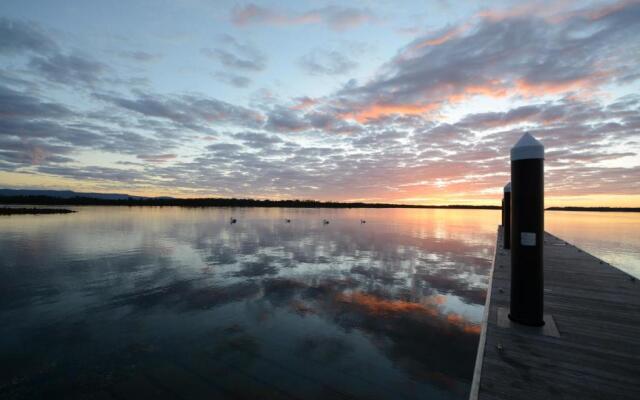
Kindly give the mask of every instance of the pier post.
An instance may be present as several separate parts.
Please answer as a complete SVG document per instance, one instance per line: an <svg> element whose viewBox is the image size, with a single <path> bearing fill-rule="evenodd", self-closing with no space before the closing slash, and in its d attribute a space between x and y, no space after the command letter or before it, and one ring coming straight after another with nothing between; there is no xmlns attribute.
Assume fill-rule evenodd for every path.
<svg viewBox="0 0 640 400"><path fill-rule="evenodd" d="M510 235L511 229L511 182L504 186L503 209L503 249L510 249L510 243L511 239Z"/></svg>
<svg viewBox="0 0 640 400"><path fill-rule="evenodd" d="M511 244L511 289L509 317L512 321L526 325L537 326L544 326L543 313L543 262L544 208L544 178L543 174L544 146L529 133L525 133L511 150Z"/></svg>

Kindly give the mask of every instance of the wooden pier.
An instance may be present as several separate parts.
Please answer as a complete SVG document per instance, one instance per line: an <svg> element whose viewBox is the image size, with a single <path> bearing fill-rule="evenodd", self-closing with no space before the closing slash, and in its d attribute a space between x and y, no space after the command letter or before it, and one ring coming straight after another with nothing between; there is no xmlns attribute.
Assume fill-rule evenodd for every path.
<svg viewBox="0 0 640 400"><path fill-rule="evenodd" d="M544 237L545 315L546 325L540 329L512 324L508 318L510 295L510 251L503 248L500 228L487 298L470 399L640 399L640 282L614 267L548 233Z"/></svg>

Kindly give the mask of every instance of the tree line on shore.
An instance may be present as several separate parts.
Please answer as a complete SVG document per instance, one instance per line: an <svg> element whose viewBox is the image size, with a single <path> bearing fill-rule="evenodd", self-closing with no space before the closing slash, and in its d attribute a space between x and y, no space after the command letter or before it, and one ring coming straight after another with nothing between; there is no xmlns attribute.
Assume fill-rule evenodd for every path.
<svg viewBox="0 0 640 400"><path fill-rule="evenodd" d="M171 206L194 207L281 207L304 208L434 208L457 209L500 209L500 206L448 205L413 205L382 203L344 202L325 202L313 200L269 200L233 198L143 198L111 199L101 199L85 197L60 198L49 196L2 196L0 200L0 204L60 205L75 205L79 206L86 205L123 206Z"/></svg>

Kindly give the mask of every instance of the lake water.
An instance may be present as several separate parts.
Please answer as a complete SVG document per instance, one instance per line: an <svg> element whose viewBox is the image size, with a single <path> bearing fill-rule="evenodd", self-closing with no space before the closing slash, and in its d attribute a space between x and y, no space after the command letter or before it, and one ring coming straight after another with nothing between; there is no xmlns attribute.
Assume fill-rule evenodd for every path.
<svg viewBox="0 0 640 400"><path fill-rule="evenodd" d="M0 398L161 398L263 398L463 399L468 397L500 211L377 209L330 210L314 209L216 209L81 207L77 214L2 217L0 228ZM547 230L628 269L639 270L638 216L547 213Z"/></svg>
<svg viewBox="0 0 640 400"><path fill-rule="evenodd" d="M545 229L566 241L579 247L618 268L640 279L640 213L579 212L565 212L551 211L546 213Z"/></svg>

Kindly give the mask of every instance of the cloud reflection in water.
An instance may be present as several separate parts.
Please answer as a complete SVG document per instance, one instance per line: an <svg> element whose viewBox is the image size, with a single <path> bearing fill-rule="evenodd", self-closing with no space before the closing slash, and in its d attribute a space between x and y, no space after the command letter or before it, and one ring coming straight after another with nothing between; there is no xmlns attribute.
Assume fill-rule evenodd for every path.
<svg viewBox="0 0 640 400"><path fill-rule="evenodd" d="M403 210L196 209L123 209L91 207L66 219L52 216L12 218L0 227L0 323L0 362L0 394L24 398L66 393L70 391L116 393L139 376L153 376L158 365L168 363L192 377L205 376L206 386L232 397L270 394L311 398L321 394L354 398L465 398L470 383L498 213L491 211ZM231 214L238 218L237 224L227 224ZM331 225L321 225L324 218L331 220Z"/></svg>

